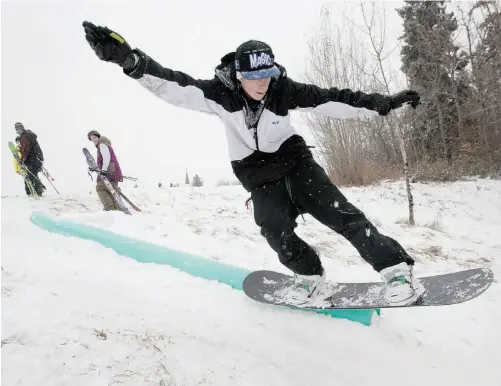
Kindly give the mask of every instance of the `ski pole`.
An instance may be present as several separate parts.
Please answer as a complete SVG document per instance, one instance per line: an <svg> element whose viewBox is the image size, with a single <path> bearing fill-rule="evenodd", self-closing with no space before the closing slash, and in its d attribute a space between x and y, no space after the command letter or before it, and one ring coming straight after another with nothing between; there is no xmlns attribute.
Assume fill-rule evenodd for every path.
<svg viewBox="0 0 501 386"><path fill-rule="evenodd" d="M52 182L53 180L54 182L54 177L53 179L44 167L42 167L42 173L46 178L57 193L60 194L60 193L56 188Z"/></svg>
<svg viewBox="0 0 501 386"><path fill-rule="evenodd" d="M49 173L47 169L43 165L43 161L41 160L37 157L37 160L41 163L42 167L42 170L44 174L45 175L53 181L55 180Z"/></svg>
<svg viewBox="0 0 501 386"><path fill-rule="evenodd" d="M136 177L122 176L122 178L134 181L137 181L137 178Z"/></svg>
<svg viewBox="0 0 501 386"><path fill-rule="evenodd" d="M51 185L58 194L60 194L60 193L57 189L52 182L52 180L55 180L51 177L50 179L47 172L47 174L44 173L46 172L42 171L44 175L47 179Z"/></svg>
<svg viewBox="0 0 501 386"><path fill-rule="evenodd" d="M131 180L133 181L137 181L137 178L136 177L124 176L122 175L121 177L125 179ZM89 168L90 171L99 172L97 173L101 172L101 169L96 168L96 169Z"/></svg>
<svg viewBox="0 0 501 386"><path fill-rule="evenodd" d="M41 160L37 157L38 161L41 162L42 166L42 172L43 174L52 186L57 193L60 194L60 193L52 182L56 180L50 175L50 174L43 164L43 161Z"/></svg>

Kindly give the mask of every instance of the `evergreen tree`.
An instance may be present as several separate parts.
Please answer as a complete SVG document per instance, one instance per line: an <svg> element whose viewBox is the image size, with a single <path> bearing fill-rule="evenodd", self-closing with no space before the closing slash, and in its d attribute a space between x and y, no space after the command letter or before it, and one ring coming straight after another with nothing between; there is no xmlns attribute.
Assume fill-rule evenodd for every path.
<svg viewBox="0 0 501 386"><path fill-rule="evenodd" d="M195 174L193 178L192 185L192 186L197 187L199 187L203 186L203 182L199 175L197 174Z"/></svg>
<svg viewBox="0 0 501 386"><path fill-rule="evenodd" d="M483 132L479 135L485 138L484 150L490 152L498 150L501 137L501 105L500 101L501 89L501 9L489 2L479 1L474 8L480 8L487 15L479 27L479 32L482 37L479 42L476 48L474 62L475 62L473 71L476 90L478 90L479 110L482 111L482 118L479 126L482 126Z"/></svg>
<svg viewBox="0 0 501 386"><path fill-rule="evenodd" d="M423 2L405 1L405 5L397 11L403 20L404 28L404 34L400 39L405 42L401 50L402 60L402 71L407 75L411 87L419 91L423 97L422 113L415 125L415 136L420 139L421 147L418 151L427 155L432 159L445 158L451 163L458 137L460 121L458 114L460 107L458 90L464 90L464 69L466 65L465 55L460 54L458 47L453 43L453 35L458 28L458 24L453 13L447 13L444 1Z"/></svg>

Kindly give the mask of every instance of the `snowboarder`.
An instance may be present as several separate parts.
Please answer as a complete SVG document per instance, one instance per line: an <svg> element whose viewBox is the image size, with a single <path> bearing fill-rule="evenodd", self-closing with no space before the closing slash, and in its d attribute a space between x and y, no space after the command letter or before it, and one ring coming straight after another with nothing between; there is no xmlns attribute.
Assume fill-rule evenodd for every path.
<svg viewBox="0 0 501 386"><path fill-rule="evenodd" d="M20 121L15 124L15 131L20 139L21 163L26 167L28 171L25 178L25 187L26 194L30 196L31 194L29 187L26 180L29 180L34 188L38 196L42 196L43 192L46 188L38 177L38 174L42 169L44 158L42 150L37 139L37 135L30 130L26 130L24 126Z"/></svg>
<svg viewBox="0 0 501 386"><path fill-rule="evenodd" d="M380 233L361 211L352 205L331 181L321 166L315 161L309 148L290 122L289 111L294 110L341 118L367 115L371 111L384 115L408 102L415 109L421 99L416 91L406 90L391 96L334 88L327 89L297 82L288 77L285 68L275 62L272 49L264 42L250 40L240 45L235 51L225 55L215 69L215 76L208 80L195 79L185 73L165 68L139 49L132 49L122 36L107 28L84 21L85 38L99 59L118 64L125 74L162 100L174 105L218 116L225 125L230 158L234 173L253 198L255 221L271 248L277 253L281 263L293 272L296 279L298 303L319 293L326 278L318 252L296 235L294 230L297 225L295 221L300 214L307 213L349 240L364 260L380 273L386 285L386 300L393 304L410 304L418 299L421 289L412 272L414 261L397 241Z"/></svg>
<svg viewBox="0 0 501 386"><path fill-rule="evenodd" d="M103 136L96 130L91 130L87 136L89 140L93 142L97 149L97 163L100 170L97 179L96 190L105 211L121 210L120 208L113 198L112 194L107 189L105 184L102 179L102 176L106 176L115 190L119 192L118 182L123 181L121 169L115 153L111 145L111 141L107 137Z"/></svg>

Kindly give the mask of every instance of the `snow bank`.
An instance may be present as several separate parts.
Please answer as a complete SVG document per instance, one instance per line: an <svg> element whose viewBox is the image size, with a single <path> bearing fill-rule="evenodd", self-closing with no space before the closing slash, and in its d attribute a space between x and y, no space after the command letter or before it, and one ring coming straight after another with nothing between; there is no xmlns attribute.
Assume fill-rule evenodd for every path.
<svg viewBox="0 0 501 386"><path fill-rule="evenodd" d="M501 285L497 281L479 298L463 304L447 307L385 310L371 327L308 312L300 312L258 304L226 286L189 275L164 265L140 263L92 242L48 233L28 221L32 211L43 211L60 218L72 220L251 270L259 267L285 271L259 233L244 205L247 195L238 186L216 189L181 188L150 190L128 189L124 192L145 211L128 217L118 213L103 213L93 194L79 197L48 197L36 203L23 197L2 199L2 381L7 385L113 385L324 385L399 384L497 385L501 376L499 361L501 354ZM466 267L489 266L498 278L501 273L500 253L501 215L501 182L480 180L450 184L414 185L417 227L409 227L404 221L406 214L405 189L403 183L384 183L377 186L343 190L345 194L371 218L382 231L396 238L416 257L418 274L452 271ZM298 233L320 248L329 277L335 280L377 280L377 276L358 256L355 250L344 240L307 216L305 224L299 219Z"/></svg>

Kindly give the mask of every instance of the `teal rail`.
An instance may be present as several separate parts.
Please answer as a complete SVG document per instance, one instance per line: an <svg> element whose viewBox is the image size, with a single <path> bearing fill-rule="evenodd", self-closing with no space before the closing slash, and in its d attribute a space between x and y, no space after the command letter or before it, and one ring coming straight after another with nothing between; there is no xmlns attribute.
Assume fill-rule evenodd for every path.
<svg viewBox="0 0 501 386"><path fill-rule="evenodd" d="M250 271L214 260L201 257L144 241L139 240L87 225L66 220L53 218L42 212L33 212L30 218L31 222L47 231L97 242L104 246L112 249L118 253L144 263L150 263L165 264L183 271L189 274L209 280L214 280L226 284L235 289L242 290L243 281ZM347 319L370 326L374 312L380 313L379 309L363 309L359 310L305 310L327 315L336 318Z"/></svg>

